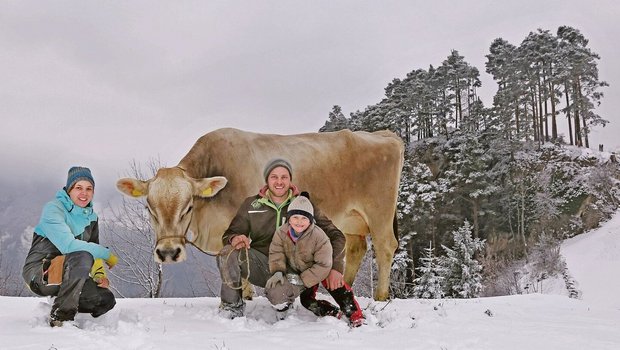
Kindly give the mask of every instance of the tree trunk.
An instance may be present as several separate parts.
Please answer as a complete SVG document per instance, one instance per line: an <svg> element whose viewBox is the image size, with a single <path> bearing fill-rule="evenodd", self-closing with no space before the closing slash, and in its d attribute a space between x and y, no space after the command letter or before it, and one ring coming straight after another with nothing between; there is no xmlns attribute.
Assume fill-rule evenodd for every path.
<svg viewBox="0 0 620 350"><path fill-rule="evenodd" d="M519 232L521 236L524 248L526 251L525 247L527 246L525 236L525 191L522 186L521 189L521 201L520 206L521 204L520 213L521 216L520 221L520 225Z"/></svg>
<svg viewBox="0 0 620 350"><path fill-rule="evenodd" d="M580 116L579 102L578 95L577 84L576 82L574 86L575 98L573 98L574 114L575 139L575 145L579 147L583 147L583 144L581 135Z"/></svg>
<svg viewBox="0 0 620 350"><path fill-rule="evenodd" d="M547 143L550 139L549 132L549 126L548 107L548 99L545 95L544 104L544 110L545 136L545 140Z"/></svg>
<svg viewBox="0 0 620 350"><path fill-rule="evenodd" d="M551 103L551 122L552 136L551 136L554 141L557 140L558 136L557 127L556 115L555 94L555 87L553 83L553 78L549 78L549 96ZM553 77L551 64L549 68L550 73L550 77Z"/></svg>
<svg viewBox="0 0 620 350"><path fill-rule="evenodd" d="M163 283L163 269L162 264L158 264L158 272L157 276L158 276L156 288L155 289L154 298L160 298L161 296L162 287Z"/></svg>
<svg viewBox="0 0 620 350"><path fill-rule="evenodd" d="M584 106L583 101L583 97L580 84L580 80L578 78L577 83L578 92L579 96L578 97L580 102L579 104L580 106L581 116L583 127L582 133L583 135L583 141L586 148L589 148L588 130L587 123L587 112L585 107Z"/></svg>
<svg viewBox="0 0 620 350"><path fill-rule="evenodd" d="M545 132L546 119L546 115L543 114L543 100L542 87L540 82L540 78L538 78L537 81L538 108L539 126L540 141L543 143L547 140L548 136L548 132Z"/></svg>
<svg viewBox="0 0 620 350"><path fill-rule="evenodd" d="M518 101L515 101L515 107L516 105L515 112L515 117L516 129L516 133L517 139L519 139L520 131L520 111Z"/></svg>
<svg viewBox="0 0 620 350"><path fill-rule="evenodd" d="M480 204L479 206L478 200L473 200L472 202L471 200L472 208L472 216L474 229L473 230L473 235L474 239L479 237L479 211Z"/></svg>
<svg viewBox="0 0 620 350"><path fill-rule="evenodd" d="M537 106L536 95L533 91L530 95L531 100L532 114L532 122L534 141L538 141L539 147L541 143L541 139L539 121L537 111Z"/></svg>
<svg viewBox="0 0 620 350"><path fill-rule="evenodd" d="M570 145L574 145L573 134L571 119L570 109L569 90L569 86L567 81L566 80L564 84L565 86L566 108L566 113L568 124L570 141Z"/></svg>

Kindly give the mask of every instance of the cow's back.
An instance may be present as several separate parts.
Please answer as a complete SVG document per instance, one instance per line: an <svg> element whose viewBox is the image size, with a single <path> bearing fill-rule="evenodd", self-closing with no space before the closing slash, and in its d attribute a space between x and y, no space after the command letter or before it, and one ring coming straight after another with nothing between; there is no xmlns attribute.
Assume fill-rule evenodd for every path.
<svg viewBox="0 0 620 350"><path fill-rule="evenodd" d="M314 203L344 231L349 227L359 230L360 220L367 220L369 215L380 216L382 221L387 216L393 217L396 207L398 186L403 160L403 143L395 134L385 131L370 133L345 130L336 132L289 135L259 134L229 128L216 130L201 137L178 165L190 176L196 178L223 176L229 180L227 185L216 197L196 200L192 228L195 246L206 252L217 252L221 247L221 237L242 201L247 197L256 194L265 183L262 173L264 165L270 160L277 157L288 159L293 167L293 182L301 189L309 192Z"/></svg>

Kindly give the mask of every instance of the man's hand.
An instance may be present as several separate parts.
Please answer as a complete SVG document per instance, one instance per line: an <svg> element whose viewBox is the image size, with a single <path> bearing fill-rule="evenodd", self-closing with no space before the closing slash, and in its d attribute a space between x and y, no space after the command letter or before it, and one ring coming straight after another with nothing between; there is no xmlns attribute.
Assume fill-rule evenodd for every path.
<svg viewBox="0 0 620 350"><path fill-rule="evenodd" d="M343 274L337 271L337 270L331 269L328 276L326 279L327 289L330 290L334 290L344 286L344 281Z"/></svg>
<svg viewBox="0 0 620 350"><path fill-rule="evenodd" d="M243 235L236 235L238 236L234 236L231 240L231 246L235 249L250 248L250 240L247 236Z"/></svg>
<svg viewBox="0 0 620 350"><path fill-rule="evenodd" d="M104 277L100 277L102 278L98 278L94 279L97 284L98 287L105 288L109 288L109 282L108 278Z"/></svg>

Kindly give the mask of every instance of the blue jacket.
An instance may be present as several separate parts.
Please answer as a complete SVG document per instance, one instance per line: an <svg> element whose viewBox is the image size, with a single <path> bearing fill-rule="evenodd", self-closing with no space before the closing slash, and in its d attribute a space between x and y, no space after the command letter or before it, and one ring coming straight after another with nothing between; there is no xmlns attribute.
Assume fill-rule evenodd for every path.
<svg viewBox="0 0 620 350"><path fill-rule="evenodd" d="M87 251L96 259L109 259L110 255L109 249L99 245L98 217L94 212L91 204L84 208L75 205L68 194L63 189L56 193L56 198L45 205L39 223L35 228L31 247L26 257L22 273L24 280L35 293L42 295L33 288L32 282L43 277L44 264L57 256L79 251ZM43 280L36 283L43 284Z"/></svg>
<svg viewBox="0 0 620 350"><path fill-rule="evenodd" d="M95 259L100 258L107 260L110 256L110 250L98 244L98 218L92 207L92 202L85 209L75 205L67 193L63 190L59 190L56 194L55 200L48 202L44 207L39 223L34 230L36 234L51 241L56 248L63 254L79 251L86 251L92 254Z"/></svg>

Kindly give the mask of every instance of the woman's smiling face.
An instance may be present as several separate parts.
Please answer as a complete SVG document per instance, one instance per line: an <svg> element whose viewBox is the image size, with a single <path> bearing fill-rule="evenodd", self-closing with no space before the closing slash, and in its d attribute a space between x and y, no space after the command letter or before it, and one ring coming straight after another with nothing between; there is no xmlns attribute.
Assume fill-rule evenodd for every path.
<svg viewBox="0 0 620 350"><path fill-rule="evenodd" d="M73 203L83 208L87 206L91 202L94 195L94 186L89 181L85 180L81 180L76 182L72 189L68 193Z"/></svg>

